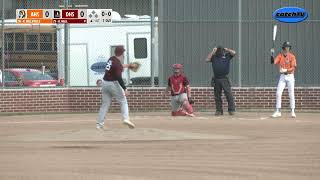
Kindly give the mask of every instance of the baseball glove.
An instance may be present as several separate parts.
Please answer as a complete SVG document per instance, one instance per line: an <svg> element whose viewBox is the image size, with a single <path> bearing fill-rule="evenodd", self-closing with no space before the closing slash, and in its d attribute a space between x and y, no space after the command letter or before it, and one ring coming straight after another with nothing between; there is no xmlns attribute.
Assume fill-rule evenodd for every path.
<svg viewBox="0 0 320 180"><path fill-rule="evenodd" d="M96 85L99 87L101 87L102 83L102 81L103 80L99 79L96 81Z"/></svg>
<svg viewBox="0 0 320 180"><path fill-rule="evenodd" d="M188 98L189 104L194 104L194 100L190 97Z"/></svg>
<svg viewBox="0 0 320 180"><path fill-rule="evenodd" d="M139 69L141 65L139 62L132 62L131 64L130 62L128 69L132 70L133 72L137 72Z"/></svg>

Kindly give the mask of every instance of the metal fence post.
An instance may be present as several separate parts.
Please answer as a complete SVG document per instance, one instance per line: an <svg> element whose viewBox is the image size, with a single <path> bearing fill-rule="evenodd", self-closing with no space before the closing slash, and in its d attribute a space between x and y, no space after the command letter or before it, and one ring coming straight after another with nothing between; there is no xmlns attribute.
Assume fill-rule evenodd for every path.
<svg viewBox="0 0 320 180"><path fill-rule="evenodd" d="M239 27L238 34L238 53L237 51L239 64L238 71L238 86L241 87L242 85L241 79L242 73L242 69L241 65L242 67L241 58L242 52L240 51L242 51L241 47L242 41L242 1L240 0L238 2L238 29Z"/></svg>
<svg viewBox="0 0 320 180"><path fill-rule="evenodd" d="M66 24L64 24L64 55L65 75L65 86L67 86L67 88L70 84L70 77L69 70L70 72L69 61L69 26L66 22ZM69 4L68 0L64 0L64 5L65 9L68 9Z"/></svg>
<svg viewBox="0 0 320 180"><path fill-rule="evenodd" d="M4 27L5 23L4 24L5 16L4 18L5 14L4 12L5 8L4 9L5 5L5 0L2 0L2 29L1 27L2 31L2 49L1 47L2 53L1 51L2 55L1 53L2 57L1 55L2 59L2 64L1 71L2 71L1 75L1 79L2 87L5 87L4 79L4 75L5 61L4 46L5 48L5 39L4 35L5 35L4 31Z"/></svg>
<svg viewBox="0 0 320 180"><path fill-rule="evenodd" d="M151 34L150 32L151 38L151 49L150 53L151 52L150 56L151 60L151 87L154 87L154 60L155 62L154 55L154 50L155 46L154 45L155 41L154 32L155 34L154 29L154 0L151 0L150 9L151 7L151 15L150 24L151 32L150 30Z"/></svg>

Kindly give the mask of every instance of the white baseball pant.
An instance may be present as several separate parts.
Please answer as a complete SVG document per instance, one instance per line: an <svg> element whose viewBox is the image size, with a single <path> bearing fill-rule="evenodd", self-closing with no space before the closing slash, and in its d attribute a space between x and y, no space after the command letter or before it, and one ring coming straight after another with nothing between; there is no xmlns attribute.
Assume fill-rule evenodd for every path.
<svg viewBox="0 0 320 180"><path fill-rule="evenodd" d="M122 118L123 120L128 119L129 119L129 111L127 99L125 95L124 96L124 91L118 82L119 81L102 81L102 103L99 111L99 115L97 119L97 124L100 124L98 125L103 126L104 124L106 114L108 111L113 97L115 97L116 101L120 104Z"/></svg>
<svg viewBox="0 0 320 180"><path fill-rule="evenodd" d="M276 97L276 108L279 109L281 108L282 99L282 95L283 91L287 85L288 88L288 90L290 101L290 107L291 109L295 109L295 104L294 87L295 83L294 74L290 74L284 75L286 74L281 74L279 80L277 88Z"/></svg>

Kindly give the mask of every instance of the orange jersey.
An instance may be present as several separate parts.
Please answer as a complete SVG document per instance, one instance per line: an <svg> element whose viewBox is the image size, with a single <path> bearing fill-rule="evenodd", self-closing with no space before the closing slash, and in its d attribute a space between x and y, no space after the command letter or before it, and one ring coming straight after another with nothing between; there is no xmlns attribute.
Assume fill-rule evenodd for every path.
<svg viewBox="0 0 320 180"><path fill-rule="evenodd" d="M284 56L281 52L275 59L274 64L278 64L279 66L279 68L287 69L288 71L288 73L293 74L295 69L297 65L296 63L296 59L294 55L292 53L288 52L287 55L288 56Z"/></svg>

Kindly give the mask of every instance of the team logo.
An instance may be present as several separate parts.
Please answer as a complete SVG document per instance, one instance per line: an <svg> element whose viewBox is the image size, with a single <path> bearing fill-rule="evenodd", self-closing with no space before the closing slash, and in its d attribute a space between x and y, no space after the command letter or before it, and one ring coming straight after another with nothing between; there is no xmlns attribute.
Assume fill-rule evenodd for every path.
<svg viewBox="0 0 320 180"><path fill-rule="evenodd" d="M25 10L20 10L18 14L18 17L21 18L26 18L26 14Z"/></svg>
<svg viewBox="0 0 320 180"><path fill-rule="evenodd" d="M96 73L98 74L102 74L106 71L107 65L107 61L109 60L105 57L101 55L102 56L100 56L95 60L96 62L91 65L90 69Z"/></svg>
<svg viewBox="0 0 320 180"><path fill-rule="evenodd" d="M296 23L301 22L307 19L308 15L308 12L305 10L301 8L297 7L285 7L275 10L272 15L274 19L275 19L281 22L288 23Z"/></svg>
<svg viewBox="0 0 320 180"><path fill-rule="evenodd" d="M60 18L61 16L61 15L59 10L54 10L54 18Z"/></svg>
<svg viewBox="0 0 320 180"><path fill-rule="evenodd" d="M90 68L92 71L99 73L105 72L107 64L106 62L97 62L93 64L92 64Z"/></svg>

